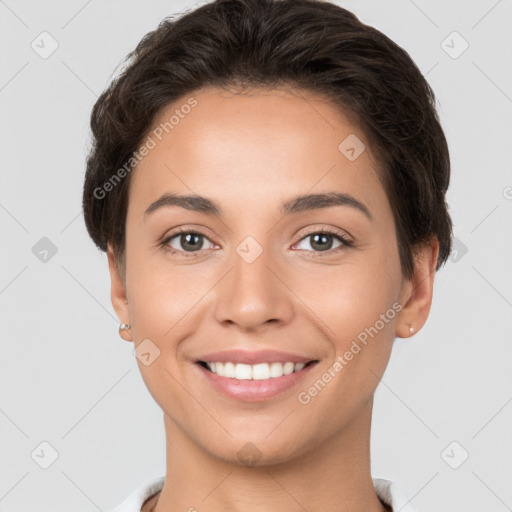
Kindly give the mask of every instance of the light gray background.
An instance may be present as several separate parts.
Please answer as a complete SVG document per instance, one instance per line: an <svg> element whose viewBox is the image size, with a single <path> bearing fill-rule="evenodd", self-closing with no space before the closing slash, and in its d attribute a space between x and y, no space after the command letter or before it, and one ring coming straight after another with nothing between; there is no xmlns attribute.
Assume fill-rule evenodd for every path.
<svg viewBox="0 0 512 512"><path fill-rule="evenodd" d="M146 389L132 354L133 345L118 338L116 317L111 306L106 256L98 252L86 234L81 209L84 162L89 142L88 121L92 105L124 57L165 16L199 4L186 1L54 1L0 0L0 217L1 233L0 274L0 512L109 510L147 479L165 474L165 444L162 413ZM449 199L458 252L436 276L433 306L427 326L410 340L396 340L391 361L376 394L372 443L372 475L398 481L418 510L462 512L512 510L512 366L511 351L512 275L512 1L375 0L338 2L406 48L437 93L441 118L450 146L453 171ZM43 30L49 32L60 46L48 59L42 59L30 46ZM455 30L469 43L469 48L456 59L447 54L441 43ZM58 252L43 263L31 250L42 237L50 238ZM41 442L48 442L59 456L47 470L40 467L52 452ZM452 37L445 42L456 52L463 42ZM456 470L447 464L458 465L466 450L470 457Z"/></svg>

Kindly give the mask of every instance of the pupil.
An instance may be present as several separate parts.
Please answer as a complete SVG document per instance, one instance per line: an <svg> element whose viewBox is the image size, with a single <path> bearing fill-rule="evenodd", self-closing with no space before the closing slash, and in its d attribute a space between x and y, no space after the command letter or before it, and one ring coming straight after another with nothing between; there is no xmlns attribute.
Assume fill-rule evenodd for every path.
<svg viewBox="0 0 512 512"><path fill-rule="evenodd" d="M197 243L198 239L199 239L200 235L194 234L185 234L187 235L182 235L182 247L187 248L187 244L190 248L194 249L194 244L189 242L192 237L195 237L196 241L195 248L196 248L201 245Z"/></svg>
<svg viewBox="0 0 512 512"><path fill-rule="evenodd" d="M326 234L317 234L313 236L313 238L312 247L315 248L315 244L319 245L318 246L317 248L321 250L329 250L332 246L332 238L330 235ZM326 245L326 239L330 240L330 243L327 243L327 248Z"/></svg>

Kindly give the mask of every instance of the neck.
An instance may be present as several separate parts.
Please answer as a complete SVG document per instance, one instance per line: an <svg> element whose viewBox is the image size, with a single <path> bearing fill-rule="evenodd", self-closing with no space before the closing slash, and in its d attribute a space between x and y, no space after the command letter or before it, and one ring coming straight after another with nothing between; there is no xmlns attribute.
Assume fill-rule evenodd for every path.
<svg viewBox="0 0 512 512"><path fill-rule="evenodd" d="M384 512L389 510L378 498L374 489L370 471L370 426L373 401L371 399L345 428L326 440L323 444L314 446L311 450L292 459L271 465L242 466L228 460L221 460L213 456L193 442L174 421L164 414L167 445L167 468L164 487L147 508L153 512L166 512L173 510L223 512L227 510L250 512L264 510L268 512L290 512L324 510L359 512Z"/></svg>

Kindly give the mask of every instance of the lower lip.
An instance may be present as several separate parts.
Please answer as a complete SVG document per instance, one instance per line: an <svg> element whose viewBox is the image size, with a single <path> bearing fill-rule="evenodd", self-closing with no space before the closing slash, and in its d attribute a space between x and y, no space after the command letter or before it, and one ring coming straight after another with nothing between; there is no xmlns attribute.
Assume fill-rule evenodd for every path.
<svg viewBox="0 0 512 512"><path fill-rule="evenodd" d="M215 373L208 370L198 363L195 364L212 385L215 389L228 396L240 400L252 402L268 400L289 389L296 385L316 366L317 362L313 362L301 370L288 375L284 375L280 377L275 377L263 380L241 380L233 378L223 377Z"/></svg>

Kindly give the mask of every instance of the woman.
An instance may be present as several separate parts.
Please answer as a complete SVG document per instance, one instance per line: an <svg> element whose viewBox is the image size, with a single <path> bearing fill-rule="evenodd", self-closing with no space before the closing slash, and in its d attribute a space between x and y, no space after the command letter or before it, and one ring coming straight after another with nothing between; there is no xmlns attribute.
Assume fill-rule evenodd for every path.
<svg viewBox="0 0 512 512"><path fill-rule="evenodd" d="M116 512L299 510L413 511L395 482L371 478L369 445L373 395L390 357L394 339L412 336L425 325L431 305L434 275L450 254L452 225L445 200L450 168L447 144L436 113L434 94L408 54L379 31L360 22L352 13L332 3L310 0L217 0L175 19L166 19L139 43L124 71L99 98L92 112L93 145L88 158L83 200L86 227L97 246L108 254L112 303L119 318L121 338L133 342L142 378L164 414L167 457L166 476L146 482L116 508Z"/></svg>

